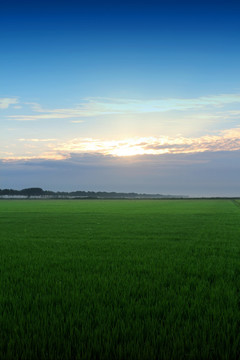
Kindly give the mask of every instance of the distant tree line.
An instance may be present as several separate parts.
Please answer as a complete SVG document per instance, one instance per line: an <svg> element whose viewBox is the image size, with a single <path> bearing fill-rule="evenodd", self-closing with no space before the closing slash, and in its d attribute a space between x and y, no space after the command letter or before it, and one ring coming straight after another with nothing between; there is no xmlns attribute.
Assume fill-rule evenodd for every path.
<svg viewBox="0 0 240 360"><path fill-rule="evenodd" d="M40 188L26 188L28 189L17 190L9 189L5 189L1 190L0 188L0 195L4 195L15 196L19 195L20 196L37 196L46 195L46 193L50 193L47 191L47 192ZM49 192L52 193L54 192Z"/></svg>
<svg viewBox="0 0 240 360"><path fill-rule="evenodd" d="M81 197L92 198L157 198L178 197L182 197L180 196L169 195L153 194L140 194L132 192L131 193L113 192L104 192L84 191L62 192L57 192L46 190L41 189L43 188L32 187L34 188L28 188L20 190L8 189L0 189L0 196L25 196L30 197L35 196L46 197L44 196L55 197L78 197L83 198Z"/></svg>

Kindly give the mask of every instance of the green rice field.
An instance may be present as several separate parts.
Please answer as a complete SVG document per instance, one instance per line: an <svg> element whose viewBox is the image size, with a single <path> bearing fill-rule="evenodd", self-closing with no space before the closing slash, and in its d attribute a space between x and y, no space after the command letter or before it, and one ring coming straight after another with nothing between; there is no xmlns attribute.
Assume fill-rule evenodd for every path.
<svg viewBox="0 0 240 360"><path fill-rule="evenodd" d="M0 359L28 360L35 359L92 359L144 360L167 359L240 359L240 202L229 200L78 200L34 200L1 200L0 205Z"/></svg>

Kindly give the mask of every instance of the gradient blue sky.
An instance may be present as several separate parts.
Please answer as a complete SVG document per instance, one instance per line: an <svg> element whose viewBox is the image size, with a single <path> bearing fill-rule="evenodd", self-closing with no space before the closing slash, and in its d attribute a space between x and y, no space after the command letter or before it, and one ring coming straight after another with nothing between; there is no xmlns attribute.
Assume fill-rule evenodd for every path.
<svg viewBox="0 0 240 360"><path fill-rule="evenodd" d="M240 196L240 156L240 44L240 1L157 1L85 2L71 1L15 1L1 2L0 17L0 188L9 187L19 188L33 186L56 190L104 190L170 193L175 194Z"/></svg>

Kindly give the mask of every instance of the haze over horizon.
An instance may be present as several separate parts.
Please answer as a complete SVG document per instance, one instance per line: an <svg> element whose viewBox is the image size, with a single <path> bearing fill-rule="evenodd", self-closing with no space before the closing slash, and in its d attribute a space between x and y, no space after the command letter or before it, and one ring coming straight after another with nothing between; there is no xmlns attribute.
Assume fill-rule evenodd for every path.
<svg viewBox="0 0 240 360"><path fill-rule="evenodd" d="M68 191L81 190L173 194L196 196L240 196L240 48L239 44L240 28L240 3L236 1L160 1L138 2L134 1L117 3L90 1L86 4L78 1L40 1L11 1L1 4L0 15L1 52L0 67L0 188L16 188L39 187L50 190Z"/></svg>

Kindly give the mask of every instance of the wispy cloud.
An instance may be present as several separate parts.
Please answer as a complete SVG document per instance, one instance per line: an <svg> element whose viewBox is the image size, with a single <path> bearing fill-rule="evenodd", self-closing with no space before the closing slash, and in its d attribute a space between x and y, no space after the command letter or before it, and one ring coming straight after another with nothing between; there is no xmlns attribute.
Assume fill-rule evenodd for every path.
<svg viewBox="0 0 240 360"><path fill-rule="evenodd" d="M47 142L56 141L56 139L51 139L53 138L47 139L43 139L33 138L27 139L21 138L19 139L18 140L18 141L25 142Z"/></svg>
<svg viewBox="0 0 240 360"><path fill-rule="evenodd" d="M18 102L18 99L16 98L0 98L0 109L7 109L10 105L15 104L19 103Z"/></svg>
<svg viewBox="0 0 240 360"><path fill-rule="evenodd" d="M41 159L42 160L54 160L58 161L60 160L64 160L68 158L67 156L50 152L44 152L44 153L37 155L32 155L28 153L24 154L26 155L21 155L17 156L12 153L6 153L7 156L0 158L3 162L14 162L24 160L24 161Z"/></svg>
<svg viewBox="0 0 240 360"><path fill-rule="evenodd" d="M223 94L219 95L214 95L195 98L167 98L143 100L139 99L127 99L105 98L88 98L84 99L77 105L73 108L45 109L36 103L25 103L30 106L33 114L19 115L11 115L7 117L10 119L20 121L31 121L49 119L70 119L99 116L103 115L120 114L129 114L158 113L172 111L184 111L196 109L203 109L220 108L230 104L240 103L240 94Z"/></svg>

